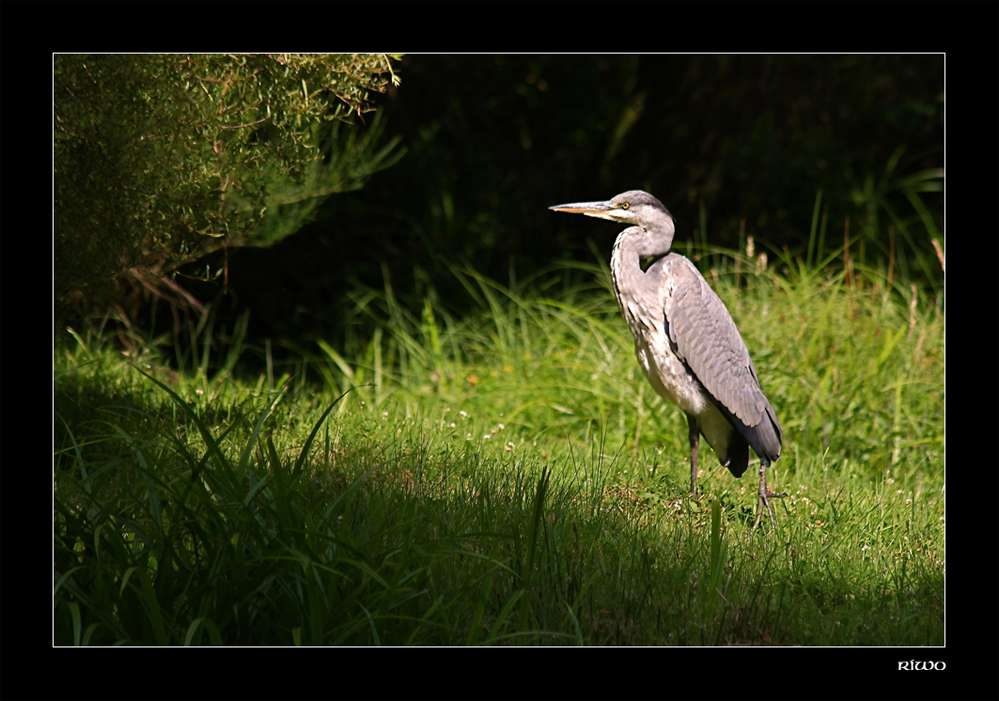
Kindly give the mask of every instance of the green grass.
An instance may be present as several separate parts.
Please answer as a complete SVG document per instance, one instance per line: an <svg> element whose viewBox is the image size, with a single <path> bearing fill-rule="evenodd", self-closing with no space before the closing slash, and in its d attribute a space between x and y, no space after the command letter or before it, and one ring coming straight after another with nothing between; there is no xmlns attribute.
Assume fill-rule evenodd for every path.
<svg viewBox="0 0 999 701"><path fill-rule="evenodd" d="M351 312L367 331L302 349L285 366L205 317L187 348L166 345L178 372L163 362L164 343L134 338L126 357L108 335L59 332L55 353L54 635L57 645L160 644L416 644L943 645L943 304L913 295L907 284L887 291L880 271L856 270L850 284L828 264L814 271L789 260L756 273L754 261L714 255L723 268L706 274L738 322L786 434L782 457L769 472L771 485L790 495L776 504L777 524L752 531L756 494L752 472L735 481L702 442L701 500L689 500L685 419L654 394L638 370L628 333L600 268L548 271L512 290L467 271L456 271L482 312L458 320L429 287L417 303L401 304L392 288L354 291ZM239 357L255 353L268 358L268 372L259 378L239 377Z"/></svg>

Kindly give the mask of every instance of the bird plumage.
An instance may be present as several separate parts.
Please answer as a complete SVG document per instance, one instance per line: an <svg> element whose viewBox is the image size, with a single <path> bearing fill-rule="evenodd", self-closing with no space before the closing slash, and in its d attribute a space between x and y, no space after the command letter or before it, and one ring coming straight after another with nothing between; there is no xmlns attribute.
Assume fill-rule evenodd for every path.
<svg viewBox="0 0 999 701"><path fill-rule="evenodd" d="M657 199L642 191L628 191L608 201L552 206L555 211L573 212L630 224L615 240L610 264L616 297L635 340L636 358L656 392L683 410L688 417L691 448L692 494L696 491L697 436L703 435L726 467L738 478L747 470L750 445L761 459L760 508L771 509L766 497L775 495L766 488L765 468L779 458L783 436L778 417L763 392L746 345L726 307L692 263L683 256L669 252L674 232L673 217ZM662 256L643 272L642 258Z"/></svg>

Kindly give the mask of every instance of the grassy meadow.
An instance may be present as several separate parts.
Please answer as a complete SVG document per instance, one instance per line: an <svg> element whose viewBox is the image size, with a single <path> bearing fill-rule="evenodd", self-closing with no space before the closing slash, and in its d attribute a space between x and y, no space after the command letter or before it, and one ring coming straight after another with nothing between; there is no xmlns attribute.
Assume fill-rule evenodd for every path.
<svg viewBox="0 0 999 701"><path fill-rule="evenodd" d="M603 266L553 268L512 287L455 269L478 312L456 319L430 286L418 296L384 288L355 290L349 300L354 332L308 346L289 347L293 361L277 362L271 348L245 344L245 324L223 329L208 312L186 341L57 328L54 358L54 642L59 645L942 645L944 641L944 303L881 271L829 261L813 269L791 258L774 263L716 251L701 269L733 314L786 434L781 458L767 473L772 487L789 495L774 502L777 521L754 530L757 458L742 479L735 480L701 441L700 499L690 500L687 431L683 412L657 397L642 375ZM241 371L241 360L253 357L266 369L256 378Z"/></svg>

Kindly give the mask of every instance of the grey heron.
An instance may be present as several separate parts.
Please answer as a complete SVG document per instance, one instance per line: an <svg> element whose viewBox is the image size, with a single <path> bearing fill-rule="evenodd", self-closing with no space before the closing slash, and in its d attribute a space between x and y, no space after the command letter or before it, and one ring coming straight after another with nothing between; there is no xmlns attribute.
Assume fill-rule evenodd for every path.
<svg viewBox="0 0 999 701"><path fill-rule="evenodd" d="M674 218L654 196L638 190L621 193L608 201L571 203L549 208L554 211L584 214L630 225L616 237L609 266L618 303L634 337L636 357L649 382L660 396L681 408L686 413L691 454L691 497L696 495L699 436L703 435L725 467L738 479L747 470L750 445L761 460L756 528L766 508L773 525L774 516L769 499L785 495L772 492L766 484L766 468L780 457L783 431L774 409L763 392L749 352L727 308L688 258L669 252L674 235ZM661 256L643 272L642 258Z"/></svg>

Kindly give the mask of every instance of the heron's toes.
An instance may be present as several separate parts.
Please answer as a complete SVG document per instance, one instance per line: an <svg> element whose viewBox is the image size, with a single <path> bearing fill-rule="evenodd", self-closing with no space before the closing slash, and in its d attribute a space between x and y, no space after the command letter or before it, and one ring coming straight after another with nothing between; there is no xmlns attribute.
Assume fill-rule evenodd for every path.
<svg viewBox="0 0 999 701"><path fill-rule="evenodd" d="M752 528L754 529L759 525L765 508L769 515L771 528L772 532L774 530L775 516L769 501L769 497L783 498L786 494L780 494L772 492L768 487L765 492L761 489L759 493L758 508L758 512Z"/></svg>

